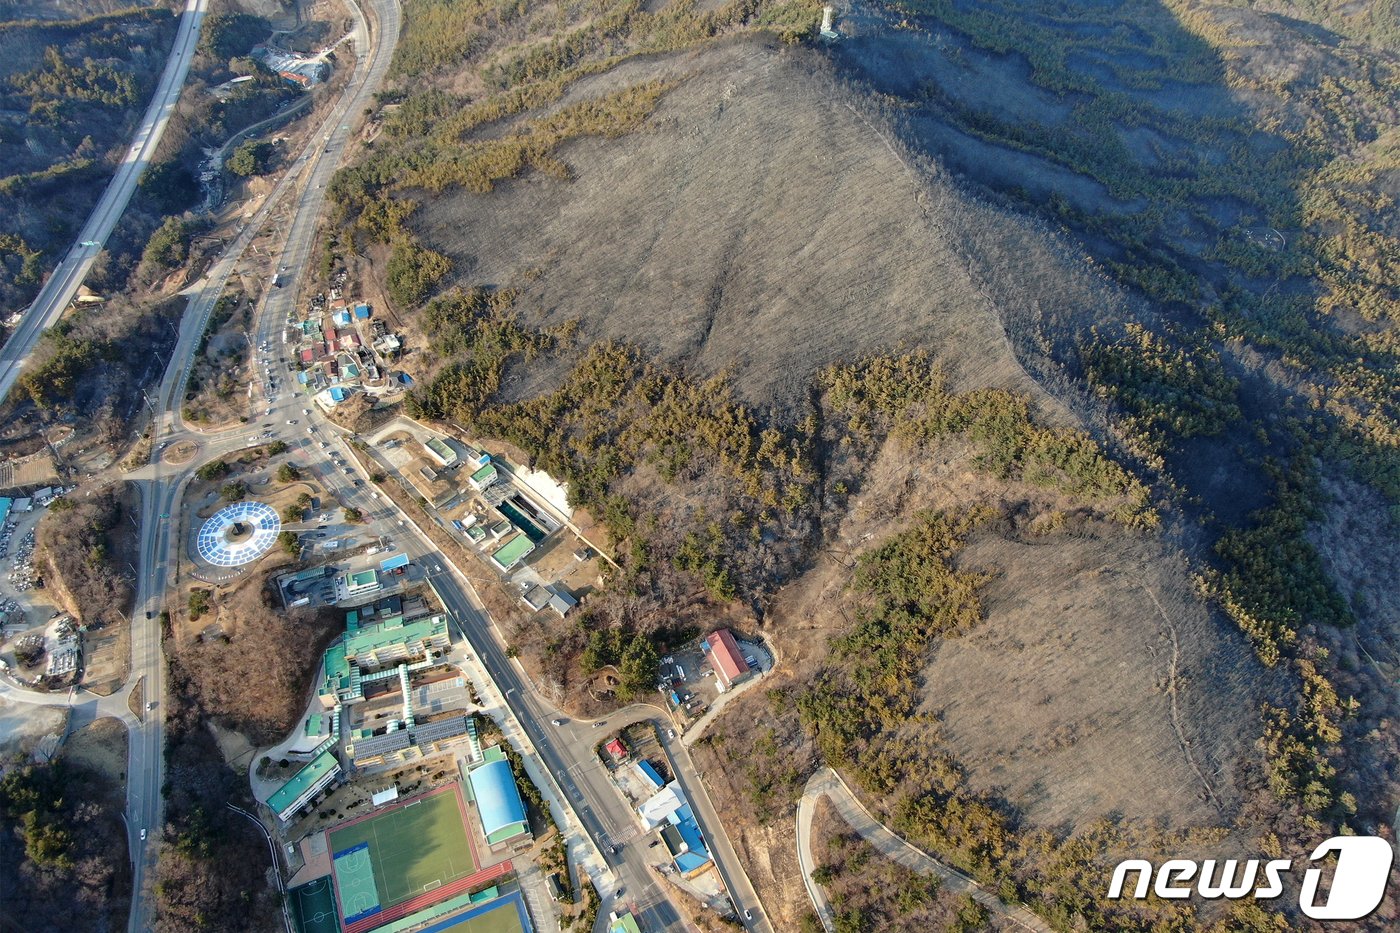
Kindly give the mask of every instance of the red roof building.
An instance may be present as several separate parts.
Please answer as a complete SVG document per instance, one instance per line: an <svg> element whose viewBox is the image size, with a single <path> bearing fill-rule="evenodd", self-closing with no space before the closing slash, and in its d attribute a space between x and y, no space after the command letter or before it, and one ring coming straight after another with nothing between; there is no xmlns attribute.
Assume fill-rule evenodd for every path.
<svg viewBox="0 0 1400 933"><path fill-rule="evenodd" d="M627 757L627 751L620 739L614 738L603 747L615 761L619 761Z"/></svg>
<svg viewBox="0 0 1400 933"><path fill-rule="evenodd" d="M712 667L715 671L717 680L726 689L750 673L751 669L743 657L731 632L727 629L722 629L713 633L706 639Z"/></svg>

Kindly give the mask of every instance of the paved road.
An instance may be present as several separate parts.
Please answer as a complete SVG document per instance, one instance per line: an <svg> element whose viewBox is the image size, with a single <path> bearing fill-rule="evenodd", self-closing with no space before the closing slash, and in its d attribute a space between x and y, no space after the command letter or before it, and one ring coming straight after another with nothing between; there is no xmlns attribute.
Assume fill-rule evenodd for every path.
<svg viewBox="0 0 1400 933"><path fill-rule="evenodd" d="M641 918L644 930L668 929L682 921L652 871L646 848L625 845L637 832L638 822L594 752L599 736L591 723L572 720L538 696L516 662L509 663L470 581L410 521L407 526L419 541L410 554L449 571L432 576L432 585L461 628L462 633L504 694L510 710L540 754L590 837L618 876L626 901ZM632 722L651 720L661 728L662 741L683 791L689 799L723 882L746 928L764 933L772 929L684 744L665 735L670 722L656 708L642 705L622 709L605 720L609 732ZM624 842L621 852L615 855L609 850L618 841ZM396 471L387 461L379 460L388 475ZM552 724L559 717L565 720L561 727Z"/></svg>
<svg viewBox="0 0 1400 933"><path fill-rule="evenodd" d="M157 461L131 477L142 491L142 531L137 602L133 620L132 676L146 676L147 697L164 697L165 683L157 621L166 588L172 583L182 542L173 539L185 486L198 464L250 445L250 436L267 430L293 447L293 456L344 503L364 509L378 528L413 542L406 549L416 559L435 568L432 582L466 641L498 685L508 707L616 877L616 882L648 931L684 929L681 918L657 882L645 854L622 842L635 834L635 819L591 749L595 743L552 734L551 720L559 715L539 698L504 652L466 578L385 500L375 498L360 477L331 462L328 454L339 444L338 429L325 425L320 412L292 392L291 367L282 362L286 323L295 310L295 285L307 270L315 244L314 235L324 192L354 120L382 79L398 34L400 10L395 0L372 0L378 28L371 37L370 66L293 169L194 290L156 402L157 438L166 443L194 442L201 448L194 460L176 467ZM300 185L294 216L277 266L285 288L270 291L260 311L255 343L271 348L259 356L265 375L276 375L279 385L274 397L261 404L268 429L250 425L202 436L185 428L180 411L184 387L208 315L241 256L270 212ZM132 834L161 825L164 724L157 714L132 731L128 809ZM731 891L737 863L696 775L683 780ZM155 847L137 841L131 931L151 928L151 906L144 896L146 874L154 868ZM738 908L754 911L754 929L766 930L756 897L743 877ZM679 772L694 771L683 748L673 742Z"/></svg>
<svg viewBox="0 0 1400 933"><path fill-rule="evenodd" d="M1049 926L1024 906L1006 904L970 878L934 859L891 831L867 810L832 769L823 767L807 781L798 809L796 824L799 866L814 906L828 933L834 929L834 916L821 886L811 880L810 875L817 866L811 850L811 832L816 803L821 796L827 796L845 821L880 853L919 874L939 876L944 890L960 893L968 892L981 904L1017 926L1039 933L1049 933Z"/></svg>
<svg viewBox="0 0 1400 933"><path fill-rule="evenodd" d="M196 465L250 445L247 427L199 437L184 429L179 410L183 389L208 314L253 236L286 191L294 187L308 168L314 177L329 177L335 159L323 159L322 141L309 145L298 168L287 173L257 215L216 263L194 294L182 320L181 332L156 399L155 435L169 445L189 440L201 446L198 458L176 468L163 463L158 449L152 465L131 478L143 494L137 597L132 620L132 677L145 677L145 693L159 704L165 693L165 675L158 619L166 591L177 566L180 541L174 540L183 493ZM164 729L160 706L130 733L128 772L128 828L132 834L134 895L128 930L136 933L153 928L153 906L147 896L147 875L155 870L155 836L143 841L140 832L158 829L163 823ZM397 35L399 8L395 0L374 0L374 10L385 28L372 37L361 19L356 46L362 53L347 94L323 127L323 135L340 131L352 107L361 107L383 77Z"/></svg>
<svg viewBox="0 0 1400 933"><path fill-rule="evenodd" d="M137 130L134 141L73 245L49 278L0 353L0 402L6 397L20 373L26 359L43 332L57 321L73 299L100 251L125 210L141 176L154 154L183 87L190 63L195 53L208 0L187 0L170 57L148 108Z"/></svg>

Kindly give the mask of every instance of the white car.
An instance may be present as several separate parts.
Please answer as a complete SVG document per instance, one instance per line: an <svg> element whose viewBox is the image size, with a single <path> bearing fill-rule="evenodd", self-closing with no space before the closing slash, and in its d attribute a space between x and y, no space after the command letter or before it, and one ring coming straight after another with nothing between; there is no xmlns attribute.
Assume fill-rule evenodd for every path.
<svg viewBox="0 0 1400 933"><path fill-rule="evenodd" d="M147 830L143 828L140 832L140 838L143 842L147 839Z"/></svg>
<svg viewBox="0 0 1400 933"><path fill-rule="evenodd" d="M297 424L297 420L293 419L288 419L286 423L289 425L293 425Z"/></svg>

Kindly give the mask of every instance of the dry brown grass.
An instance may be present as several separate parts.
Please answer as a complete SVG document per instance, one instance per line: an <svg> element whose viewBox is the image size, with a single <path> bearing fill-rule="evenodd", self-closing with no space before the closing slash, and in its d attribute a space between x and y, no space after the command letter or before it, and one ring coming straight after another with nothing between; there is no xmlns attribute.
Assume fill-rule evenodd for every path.
<svg viewBox="0 0 1400 933"><path fill-rule="evenodd" d="M459 284L501 283L522 289L517 307L528 324L548 326L579 318L582 345L614 338L639 344L653 357L698 377L730 370L741 398L762 404L795 402L815 369L828 362L905 342L937 348L957 387L992 384L1040 394L1022 372L1000 323L962 257L964 229L976 227L982 236L1016 224L958 193L945 178L926 183L880 127L846 105L855 101L811 54L747 39L705 51L630 63L611 73L582 81L566 102L646 79L679 80L644 128L623 141L585 140L567 144L558 154L574 171L570 183L535 176L500 185L490 197L453 193L425 202L411 222L425 244L451 257ZM1046 296L1082 302L1089 287L1069 274L1050 245L1030 237L1017 256L997 256L998 261L1036 262ZM560 377L570 359L523 365L507 375L504 395L526 397Z"/></svg>
<svg viewBox="0 0 1400 933"><path fill-rule="evenodd" d="M119 789L124 787L127 765L128 739L126 729L118 719L109 717L95 720L66 738L62 753L64 759L74 761L104 776L113 787Z"/></svg>

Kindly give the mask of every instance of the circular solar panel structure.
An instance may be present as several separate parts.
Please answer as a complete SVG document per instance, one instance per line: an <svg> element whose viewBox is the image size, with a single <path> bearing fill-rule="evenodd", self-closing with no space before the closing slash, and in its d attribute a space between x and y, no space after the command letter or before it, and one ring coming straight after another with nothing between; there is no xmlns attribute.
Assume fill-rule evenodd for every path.
<svg viewBox="0 0 1400 933"><path fill-rule="evenodd" d="M224 507L204 522L198 534L196 546L199 557L209 564L220 567L236 567L252 562L267 552L276 542L280 529L280 518L274 509L265 503L250 501L243 501Z"/></svg>

